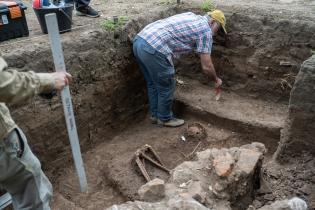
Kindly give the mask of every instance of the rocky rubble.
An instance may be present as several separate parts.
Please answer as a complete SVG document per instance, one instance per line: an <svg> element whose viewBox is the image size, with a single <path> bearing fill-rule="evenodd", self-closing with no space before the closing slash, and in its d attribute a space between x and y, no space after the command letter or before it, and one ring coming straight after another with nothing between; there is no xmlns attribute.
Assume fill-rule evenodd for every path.
<svg viewBox="0 0 315 210"><path fill-rule="evenodd" d="M108 210L130 210L134 209L167 210L175 209L188 210L218 209L222 210L239 209L245 209L252 202L255 189L259 188L259 177L263 156L266 151L264 145L260 143L253 143L239 148L235 147L228 149L210 149L197 153L196 161L188 161L184 162L172 170L170 178L164 187L160 185L164 185L162 180L154 180L141 187L139 194L143 201L128 202L124 204L111 206ZM149 192L150 196L144 196L145 192ZM160 201L155 203L148 203L153 201ZM160 197L165 194L164 199Z"/></svg>

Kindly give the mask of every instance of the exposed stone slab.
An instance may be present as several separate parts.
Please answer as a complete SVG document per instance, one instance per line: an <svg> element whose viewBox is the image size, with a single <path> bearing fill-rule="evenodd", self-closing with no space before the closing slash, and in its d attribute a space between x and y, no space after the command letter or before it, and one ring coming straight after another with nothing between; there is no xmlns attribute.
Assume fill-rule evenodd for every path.
<svg viewBox="0 0 315 210"><path fill-rule="evenodd" d="M164 181L160 179L157 178L153 180L140 187L139 191L138 189L138 193L139 195L141 200L146 201L153 202L158 201L164 198L165 196L165 188Z"/></svg>

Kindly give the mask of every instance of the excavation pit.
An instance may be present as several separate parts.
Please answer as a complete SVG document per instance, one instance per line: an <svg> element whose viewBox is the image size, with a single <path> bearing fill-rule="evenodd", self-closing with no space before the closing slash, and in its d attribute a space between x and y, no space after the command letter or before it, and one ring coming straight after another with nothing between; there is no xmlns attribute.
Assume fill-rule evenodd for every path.
<svg viewBox="0 0 315 210"><path fill-rule="evenodd" d="M74 75L75 80L71 88L77 124L89 186L87 193L79 193L78 181L74 169L63 117L62 108L59 98L48 101L38 98L29 105L13 107L12 115L27 135L33 150L42 162L43 169L53 184L55 194L52 209L101 209L130 200L138 199L137 189L146 182L131 163L135 151L145 144L151 145L157 152L167 167L172 169L184 161L195 159L195 153L210 148L225 148L236 147L253 142L263 142L268 150L264 161L268 162L276 150L280 139L280 131L284 126L291 89L302 62L308 58L315 47L314 36L315 26L312 22L292 20L284 15L279 21L274 13L269 16L264 15L264 11L244 12L244 8L239 8L235 13L230 6L223 7L226 11L228 22L229 33L226 37L214 39L213 59L218 72L224 83L220 101L214 99L215 92L209 81L202 75L198 56L193 54L175 62L178 80L184 84L177 84L174 105L175 114L185 119L187 124L199 123L208 135L192 139L188 138L184 141L181 137L186 135L185 127L171 129L151 124L148 118L145 84L131 51L131 40L142 27L152 21L181 12L190 11L201 13L200 8L190 6L181 8L176 6L161 10L150 17L142 16L129 20L126 26L113 32L92 28L84 31L75 31L72 35L64 36L63 44L67 69ZM52 58L45 36L40 44L32 46L27 50L17 50L3 54L10 66L25 70L53 70ZM147 166L152 177L168 180L168 174ZM291 191L292 195L299 195L314 205L315 197L306 191L303 195ZM267 197L270 193L258 194L260 205L273 201ZM79 34L79 43L72 38Z"/></svg>

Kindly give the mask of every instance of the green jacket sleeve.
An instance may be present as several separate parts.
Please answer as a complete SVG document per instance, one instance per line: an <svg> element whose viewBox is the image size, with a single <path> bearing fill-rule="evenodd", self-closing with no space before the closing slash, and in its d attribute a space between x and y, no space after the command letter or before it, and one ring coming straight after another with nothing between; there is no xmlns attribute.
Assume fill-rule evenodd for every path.
<svg viewBox="0 0 315 210"><path fill-rule="evenodd" d="M18 103L28 99L40 93L47 93L51 91L55 88L55 82L52 76L48 73L44 73L24 72L20 72L13 70L7 70L7 65L5 61L0 56L0 102L7 103Z"/></svg>

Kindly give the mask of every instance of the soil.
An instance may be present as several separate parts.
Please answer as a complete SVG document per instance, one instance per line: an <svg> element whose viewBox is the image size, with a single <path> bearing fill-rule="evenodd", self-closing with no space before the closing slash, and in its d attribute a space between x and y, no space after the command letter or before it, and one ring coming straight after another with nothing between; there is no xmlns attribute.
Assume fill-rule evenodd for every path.
<svg viewBox="0 0 315 210"><path fill-rule="evenodd" d="M137 198L137 189L146 182L132 162L134 152L145 144L149 144L160 156L167 167L171 169L180 163L193 157L192 151L199 151L209 148L238 146L256 141L265 143L268 151L265 161L262 180L266 187L259 190L254 204L258 207L275 199L297 195L307 200L311 208L315 209L314 186L314 162L311 156L297 157L296 162L289 166L276 164L272 159L272 155L276 149L284 122L291 87L300 65L311 53L311 49L315 49L314 1L271 0L262 2L242 0L232 1L214 1L216 5L226 11L229 35L223 39L216 38L213 57L215 65L224 82L222 100L218 102L214 101L209 83L200 72L199 59L194 55L187 56L176 65L180 78L184 80L186 86L178 86L174 110L177 115L183 117L187 123L200 123L205 129L208 136L204 139L191 139L187 137L185 142L180 137L186 133L185 127L170 129L151 124L148 120L145 85L131 52L131 41L133 36L145 25L154 20L189 10L200 12L201 1L184 1L179 7L174 0L131 1L109 0L94 0L91 5L102 12L102 16L98 20L74 16L74 31L62 35L67 69L74 75L75 80L71 88L78 129L89 186L88 193L80 193L65 128L60 100L56 98L51 101L35 98L30 105L21 105L12 107L12 115L29 137L30 145L41 161L45 172L53 184L55 193L52 209L103 209L109 206ZM19 68L19 70L52 71L53 67L47 36L42 35L29 1L25 1L28 7L27 14L30 36L0 43L0 55L4 56L11 67ZM124 29L114 33L105 31L99 26L114 15L125 16L130 20ZM147 165L150 175L167 180L168 174ZM279 65L284 62L290 61L290 66ZM271 175L282 170L282 175Z"/></svg>
<svg viewBox="0 0 315 210"><path fill-rule="evenodd" d="M264 165L261 179L261 183L262 187L256 192L256 198L253 203L255 207L259 207L266 204L269 204L274 201L283 199L287 198L291 198L295 196L301 198L307 202L309 209L315 209L314 197L315 179L314 181L315 173L315 164L314 157L310 154L305 153L300 156L293 157L291 164L278 164L273 161L267 162Z"/></svg>
<svg viewBox="0 0 315 210"><path fill-rule="evenodd" d="M146 183L138 168L133 161L135 151L145 144L149 144L156 152L160 157L167 168L172 169L183 161L188 160L194 157L195 152L204 150L208 148L217 148L238 146L252 142L252 136L234 132L197 119L193 116L185 114L186 126L172 129L158 126L150 122L147 116L145 120L139 121L117 135L84 154L84 160L88 174L89 191L85 194L77 193L78 185L73 167L67 169L60 178L56 181L58 184L57 191L76 205L84 209L98 209L125 201L126 199L130 200L138 199L137 191L140 186ZM196 123L200 123L206 130L207 136L205 139L197 139L189 137L186 133L188 124ZM167 181L169 175L165 172L157 169L147 164L146 166L151 178L159 178ZM92 134L99 138L104 138L104 134ZM182 140L181 136L185 136L185 141Z"/></svg>

